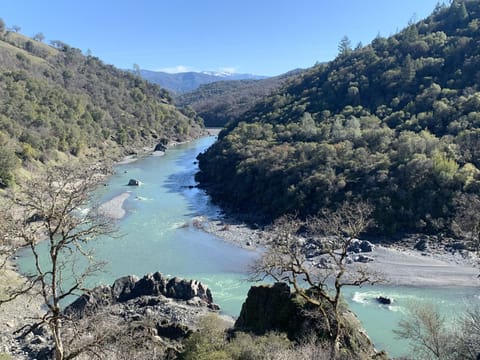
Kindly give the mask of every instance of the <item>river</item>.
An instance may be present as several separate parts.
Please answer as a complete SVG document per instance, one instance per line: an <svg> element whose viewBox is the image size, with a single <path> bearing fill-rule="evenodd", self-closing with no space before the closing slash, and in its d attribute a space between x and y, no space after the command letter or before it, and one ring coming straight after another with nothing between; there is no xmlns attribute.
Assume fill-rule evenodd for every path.
<svg viewBox="0 0 480 360"><path fill-rule="evenodd" d="M214 137L204 137L189 143L169 148L164 156L150 156L135 162L116 166L114 175L108 179L107 185L97 189L100 200L104 202L128 191L129 196L123 204L127 214L118 223L121 236L114 238L102 238L95 241L95 257L107 263L105 272L92 279L89 285L110 284L117 278L129 274L135 274L140 277L147 273L159 271L166 275L197 279L205 283L211 288L215 302L219 304L223 312L236 317L251 285L245 280L248 264L256 257L257 253L236 247L198 229L191 222L195 216L217 216L221 211L203 191L189 186L195 185L194 175L197 170L194 158L216 141ZM346 289L345 299L360 319L378 349L388 351L391 356L406 355L407 343L396 340L392 331L412 301L425 301L435 303L447 317L459 314L467 303L480 302L478 288L437 288L393 287L384 286ZM33 259L24 251L17 262L22 272L28 272ZM394 305L378 305L373 299L380 294L395 299ZM126 187L130 178L141 179L142 185L138 187Z"/></svg>

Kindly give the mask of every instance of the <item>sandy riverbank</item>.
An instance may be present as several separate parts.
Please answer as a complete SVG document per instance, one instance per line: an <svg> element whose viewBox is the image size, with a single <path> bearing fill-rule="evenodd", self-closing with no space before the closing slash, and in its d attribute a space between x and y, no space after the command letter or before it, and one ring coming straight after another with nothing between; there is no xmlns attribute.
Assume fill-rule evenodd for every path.
<svg viewBox="0 0 480 360"><path fill-rule="evenodd" d="M232 218L209 218L205 216L197 216L192 219L193 226L213 235L228 243L250 250L256 250L265 246L266 238L266 233L261 230L252 229L245 224Z"/></svg>
<svg viewBox="0 0 480 360"><path fill-rule="evenodd" d="M374 261L368 263L368 267L384 274L387 283L394 285L428 287L426 286L445 287L480 287L480 270L478 266L478 258L473 253L467 252L455 252L431 253L408 249L404 249L381 246L376 246L371 253L365 254L374 259Z"/></svg>
<svg viewBox="0 0 480 360"><path fill-rule="evenodd" d="M474 253L463 251L452 252L444 250L438 250L430 252L423 252L402 246L388 246L376 245L371 253L363 253L374 260L365 265L376 272L382 273L387 284L402 286L425 286L448 287L456 286L465 287L480 287L480 274L479 259ZM260 230L251 229L243 223L230 218L219 218L209 219L205 217L197 217L192 221L199 228L225 241L249 250L258 250L265 246L268 237L266 233Z"/></svg>
<svg viewBox="0 0 480 360"><path fill-rule="evenodd" d="M123 206L124 202L130 197L130 192L125 192L100 205L98 209L101 214L109 218L117 220L121 219L127 214Z"/></svg>

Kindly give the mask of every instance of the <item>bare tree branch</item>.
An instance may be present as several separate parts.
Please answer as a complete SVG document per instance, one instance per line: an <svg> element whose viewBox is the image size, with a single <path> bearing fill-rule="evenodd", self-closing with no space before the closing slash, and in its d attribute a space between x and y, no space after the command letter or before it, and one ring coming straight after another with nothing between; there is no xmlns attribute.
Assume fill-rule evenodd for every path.
<svg viewBox="0 0 480 360"><path fill-rule="evenodd" d="M363 202L351 203L347 202L335 211L322 211L317 216L309 217L306 221L302 221L294 216L283 216L276 221L269 232L270 236L266 250L260 259L250 268L250 280L261 280L270 277L277 281L284 281L293 287L294 291L308 303L318 309L324 317L327 331L330 335L332 354L334 358L338 349L341 325L341 315L339 309L342 290L345 286L358 286L377 283L383 278L381 274L375 273L363 266L353 265L347 267L348 250L354 240L366 229L372 225L371 214L373 210L369 204ZM322 253L322 262L315 267L308 258L305 246L307 241L314 244Z"/></svg>
<svg viewBox="0 0 480 360"><path fill-rule="evenodd" d="M55 344L55 359L73 358L81 349L69 354L65 353L63 338L63 324L68 320L63 313L61 301L83 289L86 279L94 273L100 270L103 264L97 263L93 260L93 249L85 248L91 240L101 235L114 235L115 227L111 220L99 214L92 198L92 193L98 182L96 175L98 170L72 167L47 168L45 173L21 184L17 191L8 193L9 211L2 216L2 242L27 246L31 251L34 262L34 271L27 277L26 286L15 290L10 295L10 300L36 287L47 309L41 320L27 327L23 335L44 324L48 325ZM46 252L39 247L39 241L44 239L46 243Z"/></svg>

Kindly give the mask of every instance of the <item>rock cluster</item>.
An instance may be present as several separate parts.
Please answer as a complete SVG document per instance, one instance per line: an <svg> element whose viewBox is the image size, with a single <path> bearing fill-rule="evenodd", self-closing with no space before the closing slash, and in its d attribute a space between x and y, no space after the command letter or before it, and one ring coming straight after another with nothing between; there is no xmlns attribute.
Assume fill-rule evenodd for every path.
<svg viewBox="0 0 480 360"><path fill-rule="evenodd" d="M372 251L374 246L368 241L355 239L356 240L353 240L351 245L346 249L350 252L356 253L365 252L370 252Z"/></svg>
<svg viewBox="0 0 480 360"><path fill-rule="evenodd" d="M91 331L88 324L102 323L107 324L117 324L119 336L124 335L134 327L135 333L143 339L161 345L164 350L173 354L177 354L179 345L184 338L197 329L198 321L210 312L219 310L218 306L213 302L212 295L208 287L199 281L164 277L161 273L157 272L152 274L148 274L141 278L131 275L117 279L111 286L99 286L81 296L64 309L64 314L73 322L65 322L65 334L69 333L69 323L78 328L80 324L87 324L87 332ZM52 340L49 333L46 329L40 328L41 334L31 333L23 340L22 349L29 354L29 358L48 359L52 356Z"/></svg>
<svg viewBox="0 0 480 360"><path fill-rule="evenodd" d="M369 253L373 251L374 245L368 241L362 240L354 239L350 245L347 250L351 255L348 259L353 262L367 263L375 260L373 258L362 254L365 253Z"/></svg>
<svg viewBox="0 0 480 360"><path fill-rule="evenodd" d="M182 279L175 277L171 279L165 278L160 272L146 275L141 279L133 275L126 276L115 280L112 286L101 286L97 287L91 291L82 295L65 309L66 314L76 316L82 316L98 309L119 303L124 303L130 300L147 296L150 297L163 297L181 301L185 301L189 305L201 306L206 307L212 310L219 310L218 305L214 304L210 289L199 281Z"/></svg>

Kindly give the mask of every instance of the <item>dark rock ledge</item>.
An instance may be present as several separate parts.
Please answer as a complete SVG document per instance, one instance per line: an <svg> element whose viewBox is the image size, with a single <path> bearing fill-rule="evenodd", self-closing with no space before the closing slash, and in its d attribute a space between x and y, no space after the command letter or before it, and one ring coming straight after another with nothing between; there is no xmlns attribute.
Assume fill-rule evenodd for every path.
<svg viewBox="0 0 480 360"><path fill-rule="evenodd" d="M167 358L175 358L181 348L182 340L189 336L192 332L197 330L199 321L207 314L213 312L218 312L219 306L213 302L212 295L208 287L199 281L164 277L161 273L157 272L152 274L148 274L141 278L131 275L117 279L111 286L103 285L97 287L81 296L65 308L64 313L71 320L64 323L66 336L71 333L74 338L74 328L84 327L83 333L87 334L96 327L90 325L102 323L114 325L118 327L117 335L121 336L134 328L135 336L141 338L144 343L150 343L160 347L165 354L170 354ZM28 354L28 358L45 359L52 359L53 343L49 333L46 328L30 334L19 342L24 353ZM114 349L118 346L115 342L116 334L110 347ZM227 319L224 315L223 318L233 324L233 319Z"/></svg>
<svg viewBox="0 0 480 360"><path fill-rule="evenodd" d="M72 316L80 317L93 312L99 308L119 304L125 303L131 300L137 300L143 297L158 297L160 302L167 298L183 302L187 305L198 307L203 307L213 310L219 310L218 305L214 304L211 292L205 284L195 280L186 280L175 277L170 279L165 278L161 273L157 272L153 274L147 274L141 279L133 275L126 276L115 280L112 286L100 286L81 296L65 309L65 313Z"/></svg>

